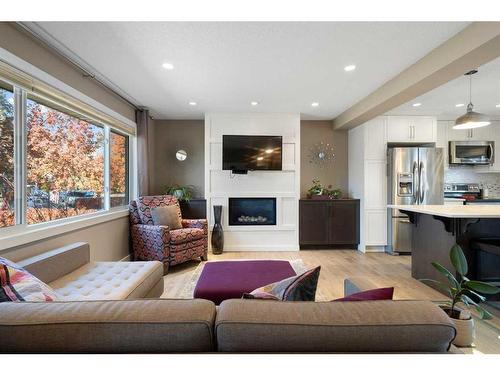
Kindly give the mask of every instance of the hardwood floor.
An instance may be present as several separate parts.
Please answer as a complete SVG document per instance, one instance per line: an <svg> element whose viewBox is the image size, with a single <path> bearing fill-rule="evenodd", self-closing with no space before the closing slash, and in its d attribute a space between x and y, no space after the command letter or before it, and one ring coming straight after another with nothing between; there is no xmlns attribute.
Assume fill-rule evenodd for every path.
<svg viewBox="0 0 500 375"><path fill-rule="evenodd" d="M220 255L209 254L209 260L244 259L282 259L287 260L302 259L306 267L311 268L321 264L321 272L316 299L321 302L343 297L343 282L346 277L361 276L365 277L389 275L404 276L410 275L410 258L406 256L393 256L382 253L369 253L365 254L352 250L304 250L295 252L225 252ZM191 279L192 273L198 265L199 261L194 261L173 267L165 277L165 298L178 298L185 284Z"/></svg>
<svg viewBox="0 0 500 375"><path fill-rule="evenodd" d="M316 298L319 301L328 301L343 296L343 281L347 278L360 277L367 278L374 277L393 278L411 277L411 258L407 256L394 256L383 253L363 253L353 250L304 250L295 252L225 252L220 255L209 254L209 260L250 259L282 259L287 260L302 259L306 267L311 268L321 264L321 271ZM477 322L477 337L474 348L460 349L467 353L495 353L500 354L500 320L497 315L492 322ZM162 298L180 298L186 284L190 282L194 272L200 262L195 260L181 265L170 268L169 274L165 276L165 292ZM428 299L435 299L435 294L431 294ZM405 287L401 284L400 289Z"/></svg>

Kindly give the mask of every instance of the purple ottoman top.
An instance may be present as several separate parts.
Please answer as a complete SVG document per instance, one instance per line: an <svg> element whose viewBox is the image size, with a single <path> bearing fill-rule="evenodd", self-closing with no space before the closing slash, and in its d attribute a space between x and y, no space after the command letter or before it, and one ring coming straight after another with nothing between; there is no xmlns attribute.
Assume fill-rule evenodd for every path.
<svg viewBox="0 0 500 375"><path fill-rule="evenodd" d="M203 269L194 291L194 298L201 298L213 301L217 306L226 299L237 298L241 298L243 293L248 293L259 287L297 275L288 261L274 260L252 260L250 261L225 261L207 262Z"/></svg>

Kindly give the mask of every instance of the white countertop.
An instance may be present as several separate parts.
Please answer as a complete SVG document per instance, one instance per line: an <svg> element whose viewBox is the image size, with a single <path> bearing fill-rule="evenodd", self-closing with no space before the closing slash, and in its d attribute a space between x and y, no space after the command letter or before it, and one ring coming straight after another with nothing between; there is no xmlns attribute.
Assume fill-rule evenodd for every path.
<svg viewBox="0 0 500 375"><path fill-rule="evenodd" d="M424 205L388 205L389 208L393 208L417 213L433 215L451 218L500 218L500 205Z"/></svg>

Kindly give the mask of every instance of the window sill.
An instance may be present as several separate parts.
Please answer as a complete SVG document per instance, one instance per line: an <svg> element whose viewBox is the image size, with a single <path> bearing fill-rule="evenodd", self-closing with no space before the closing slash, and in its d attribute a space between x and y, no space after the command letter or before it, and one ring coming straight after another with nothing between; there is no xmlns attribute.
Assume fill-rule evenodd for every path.
<svg viewBox="0 0 500 375"><path fill-rule="evenodd" d="M116 208L109 211L103 212L81 217L76 217L52 223L45 223L41 225L36 225L20 228L12 227L12 230L5 234L0 231L0 254L5 251L18 246L25 245L30 243L81 229L91 226L125 217L129 215L129 208Z"/></svg>

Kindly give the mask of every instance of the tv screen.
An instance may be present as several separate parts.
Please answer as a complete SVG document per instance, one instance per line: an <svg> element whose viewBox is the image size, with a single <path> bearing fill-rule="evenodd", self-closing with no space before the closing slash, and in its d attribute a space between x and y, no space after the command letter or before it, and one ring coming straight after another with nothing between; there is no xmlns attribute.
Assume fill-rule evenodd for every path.
<svg viewBox="0 0 500 375"><path fill-rule="evenodd" d="M252 170L282 170L282 136L251 136L229 135L223 135L223 170L241 171Z"/></svg>

